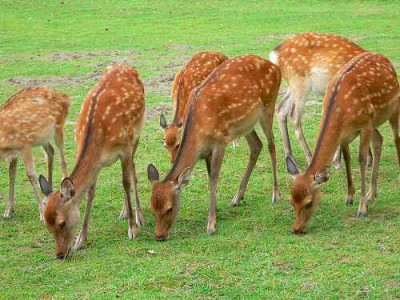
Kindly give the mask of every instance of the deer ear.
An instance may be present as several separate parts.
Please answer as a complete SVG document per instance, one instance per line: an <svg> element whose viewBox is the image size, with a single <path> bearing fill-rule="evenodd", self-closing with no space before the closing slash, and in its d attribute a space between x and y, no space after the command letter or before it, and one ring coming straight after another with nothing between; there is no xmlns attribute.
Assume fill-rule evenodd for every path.
<svg viewBox="0 0 400 300"><path fill-rule="evenodd" d="M39 178L39 183L42 193L47 197L51 192L52 194L52 189L46 178L42 175L40 175Z"/></svg>
<svg viewBox="0 0 400 300"><path fill-rule="evenodd" d="M160 125L164 130L167 126L167 123L165 118L163 114L161 114L160 117Z"/></svg>
<svg viewBox="0 0 400 300"><path fill-rule="evenodd" d="M291 157L287 156L286 159L286 164L288 173L293 177L299 174L299 171L295 162L294 161Z"/></svg>
<svg viewBox="0 0 400 300"><path fill-rule="evenodd" d="M155 166L153 164L149 164L147 170L148 174L148 178L150 182L156 181L159 180L159 173Z"/></svg>
<svg viewBox="0 0 400 300"><path fill-rule="evenodd" d="M187 168L180 174L182 175L179 175L177 183L175 187L175 189L178 193L188 184L191 171L191 168Z"/></svg>
<svg viewBox="0 0 400 300"><path fill-rule="evenodd" d="M327 182L329 180L330 176L329 167L325 167L325 168L321 170L315 174L314 179L317 184L321 184Z"/></svg>
<svg viewBox="0 0 400 300"><path fill-rule="evenodd" d="M67 177L67 178L64 179L61 184L61 189L60 191L61 195L65 202L69 201L75 194L75 188L73 183L71 179Z"/></svg>

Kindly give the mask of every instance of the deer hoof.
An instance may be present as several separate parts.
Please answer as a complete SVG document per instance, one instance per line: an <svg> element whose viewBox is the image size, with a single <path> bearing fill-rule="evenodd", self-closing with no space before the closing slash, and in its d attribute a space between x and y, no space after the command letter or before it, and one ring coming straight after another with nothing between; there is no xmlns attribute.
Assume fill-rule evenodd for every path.
<svg viewBox="0 0 400 300"><path fill-rule="evenodd" d="M233 207L238 206L240 203L241 202L244 200L244 196L238 197L236 194L235 196L231 202L230 206Z"/></svg>
<svg viewBox="0 0 400 300"><path fill-rule="evenodd" d="M362 211L358 211L357 213L357 217L359 218L363 218L367 217L367 212Z"/></svg>
<svg viewBox="0 0 400 300"><path fill-rule="evenodd" d="M350 206L354 204L354 200L352 198L348 198L346 201L346 206Z"/></svg>
<svg viewBox="0 0 400 300"><path fill-rule="evenodd" d="M128 238L131 240L135 239L137 231L135 226L135 228L129 227L128 232Z"/></svg>

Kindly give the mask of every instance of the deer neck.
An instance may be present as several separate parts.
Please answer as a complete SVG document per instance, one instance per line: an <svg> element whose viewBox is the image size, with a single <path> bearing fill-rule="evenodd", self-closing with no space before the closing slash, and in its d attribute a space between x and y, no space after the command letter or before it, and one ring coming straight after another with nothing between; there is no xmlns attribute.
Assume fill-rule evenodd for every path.
<svg viewBox="0 0 400 300"><path fill-rule="evenodd" d="M191 116L188 116L185 126L181 144L177 154L177 156L170 171L166 177L163 182L171 180L176 181L179 176L188 168L193 168L194 166L201 157L203 151L202 146L203 145L202 138L192 122Z"/></svg>
<svg viewBox="0 0 400 300"><path fill-rule="evenodd" d="M95 181L101 169L101 165L100 161L101 155L101 147L97 141L92 137L85 141L79 154L74 168L70 175L70 179L73 181L75 188L75 198L79 201L82 199L86 192Z"/></svg>
<svg viewBox="0 0 400 300"><path fill-rule="evenodd" d="M335 153L340 144L340 120L332 114L333 107L328 107L325 115L322 119L319 133L314 151L311 162L306 172L307 173L313 175L326 167L331 165Z"/></svg>

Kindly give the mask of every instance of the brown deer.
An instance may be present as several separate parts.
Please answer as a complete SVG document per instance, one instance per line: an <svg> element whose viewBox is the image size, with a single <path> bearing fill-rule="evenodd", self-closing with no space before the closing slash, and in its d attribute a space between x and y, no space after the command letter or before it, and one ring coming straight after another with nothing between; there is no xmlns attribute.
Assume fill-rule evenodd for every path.
<svg viewBox="0 0 400 300"><path fill-rule="evenodd" d="M278 201L280 196L277 182L275 146L272 128L274 109L281 78L279 68L268 61L254 55L245 55L227 60L216 69L209 76L191 96L190 105L184 126L182 141L178 151L176 159L170 171L163 181L159 181L159 175L157 169L151 164L148 168L148 177L152 184L152 192L150 208L156 219L156 229L155 236L157 240L162 241L168 238L170 230L176 218L180 205L179 193L188 182L190 172L200 158L205 159L208 172L210 188L210 205L207 230L209 235L216 232L216 188L226 146L231 141L243 134L250 148L250 155L248 164L241 181L239 190L233 199L231 205L238 205L243 199L248 181L263 145L253 127L259 122L268 140L268 147L272 162L273 178L273 202Z"/></svg>
<svg viewBox="0 0 400 300"><path fill-rule="evenodd" d="M277 112L279 124L284 143L285 154L295 162L288 133L287 120L288 115L290 115L295 129L296 136L300 143L308 162L311 162L312 154L304 136L301 121L307 97L312 92L316 94L324 95L327 87L328 83L338 70L355 56L361 53L365 52L365 50L347 39L333 34L309 33L304 33L288 39L276 47L270 54L270 60L279 66L282 73L282 77L287 83L288 87L283 99L277 108ZM336 168L340 168L340 151L338 151L334 163Z"/></svg>
<svg viewBox="0 0 400 300"><path fill-rule="evenodd" d="M32 87L21 90L9 98L0 109L0 158L9 162L9 193L8 204L4 214L4 218L9 218L14 210L15 202L15 182L18 158L22 158L27 172L28 178L33 188L35 196L39 206L40 219L43 220L42 208L38 184L36 180L32 148L36 146L42 146L47 156L49 184L52 185L54 150L50 142L54 140L59 152L61 160L62 176L67 176L67 167L64 155L64 124L67 116L70 103L68 96L49 87Z"/></svg>
<svg viewBox="0 0 400 300"><path fill-rule="evenodd" d="M191 91L201 84L215 68L228 59L224 54L217 52L199 52L191 58L181 70L176 74L173 85L172 92L172 99L173 97L175 111L172 123L168 125L163 114L160 115L160 125L164 130L164 147L169 151L171 162L174 162L181 140L181 136L182 124L184 123L186 115L185 113L188 105L188 101Z"/></svg>
<svg viewBox="0 0 400 300"><path fill-rule="evenodd" d="M66 257L70 251L72 243L79 220L79 203L87 192L87 205L81 232L75 243L75 249L82 248L87 238L88 225L98 176L103 167L112 165L115 161L120 160L122 168L122 179L125 196L125 205L129 223L128 234L129 239L134 239L137 229L132 210L130 191L132 186L136 203L136 223L141 224L143 217L138 197L136 173L133 158L137 147L143 121L145 105L144 100L144 90L137 71L127 65L117 64L108 69L97 84L90 91L83 102L76 129L77 151L77 158L75 166L70 176L62 181L60 191L53 192L44 177L40 176L41 191L47 196L44 215L47 227L54 235L56 242L56 257L62 259Z"/></svg>
<svg viewBox="0 0 400 300"><path fill-rule="evenodd" d="M355 190L353 185L351 173L349 145L356 136L360 135L359 157L361 176L361 199L358 210L357 217L363 217L367 216L367 202L375 199L377 192L377 178L383 138L376 128L388 120L392 129L398 158L400 164L399 110L399 97L400 91L396 73L390 61L382 55L367 52L358 55L342 67L329 84L324 99L324 108L323 115L320 125L320 129L311 163L305 173L300 174L291 158L287 158L288 171L294 176L294 182L291 191L291 202L294 208L296 216L294 224L294 233L303 233L312 214L320 201L320 185L329 179L328 167L332 161L335 150L340 145L342 149L346 167L348 187L347 205L352 204ZM372 142L373 156L372 177L369 192L366 194L366 161L370 142Z"/></svg>

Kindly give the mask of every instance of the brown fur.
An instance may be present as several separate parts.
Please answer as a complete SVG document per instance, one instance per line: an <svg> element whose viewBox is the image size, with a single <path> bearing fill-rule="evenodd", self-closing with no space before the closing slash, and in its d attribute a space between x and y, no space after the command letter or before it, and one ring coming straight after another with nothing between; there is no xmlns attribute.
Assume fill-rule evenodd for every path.
<svg viewBox="0 0 400 300"><path fill-rule="evenodd" d="M125 192L125 208L121 216L128 216L129 226L129 238L134 238L136 234L136 225L133 219L130 192L131 184L134 191L136 203L136 222L141 223L143 218L136 189L136 175L133 160L142 126L144 113L144 93L143 86L136 71L128 66L120 64L116 64L108 69L95 87L91 89L84 101L78 118L76 131L77 149L77 159L76 164L69 178L65 179L61 186L61 191L53 192L48 195L45 216L47 227L53 232L56 239L57 258L64 258L69 254L79 217L79 202L87 191L88 200L83 227L75 245L77 249L82 247L87 237L87 230L97 177L102 168L110 165L119 159L122 165L123 173L123 184ZM64 222L63 228L59 228L57 224Z"/></svg>
<svg viewBox="0 0 400 300"><path fill-rule="evenodd" d="M301 119L304 112L305 102L308 95L312 92L323 95L329 82L339 69L355 56L366 51L347 39L337 35L322 33L302 33L285 41L276 48L270 54L271 60L279 66L281 70L283 79L288 83L288 89L284 98L277 110L280 127L284 142L286 156L293 157L287 126L287 116L290 114L294 124L296 136L300 143L308 161L311 162L311 152L303 134ZM340 158L338 158L338 165L340 164Z"/></svg>
<svg viewBox="0 0 400 300"><path fill-rule="evenodd" d="M40 215L42 220L41 204L33 162L32 148L36 146L42 146L48 157L48 172L50 184L52 183L53 161L54 150L50 143L54 139L61 157L61 164L63 176L67 176L67 168L64 156L64 124L67 116L70 103L68 96L49 87L32 87L21 90L8 99L0 109L0 158L9 162L10 166L10 192L8 204L3 217L9 217L13 211L15 202L14 193L17 159L22 158L26 167L29 180L34 189L36 199L39 204Z"/></svg>
<svg viewBox="0 0 400 300"><path fill-rule="evenodd" d="M174 162L181 140L181 127L180 125L184 123L186 116L186 110L189 100L190 93L204 81L212 71L228 58L223 54L218 52L199 52L191 58L181 70L176 74L172 90L172 96L174 103L175 111L174 118L171 124L164 128L164 146L170 153L171 162Z"/></svg>
<svg viewBox="0 0 400 300"><path fill-rule="evenodd" d="M365 52L355 57L339 70L329 84L324 100L324 109L317 141L312 160L306 172L295 176L291 200L296 212L296 218L294 232L303 232L313 211L318 204L320 196L319 187L320 183L328 180L328 176L321 176L320 172L326 170L333 158L335 150L339 145L344 149L348 183L348 193L347 204L353 204L354 189L352 181L350 165L349 144L359 134L361 139L359 156L361 175L361 199L357 215L364 218L367 213L367 201L373 201L377 192L377 180L380 155L382 147L382 138L377 128L386 121L389 120L393 132L398 158L400 164L400 140L398 132L399 118L399 97L400 91L396 73L390 61L383 55ZM366 195L365 186L365 176L366 158L371 140L374 152L372 178L369 192Z"/></svg>
<svg viewBox="0 0 400 300"><path fill-rule="evenodd" d="M156 239L163 240L168 238L171 227L179 210L179 192L188 182L189 173L196 163L201 157L206 160L210 181L210 207L208 227L208 234L216 232L216 186L225 148L228 143L241 135L245 135L250 148L250 159L245 173L241 182L239 191L232 201L232 205L238 205L243 198L248 181L262 147L262 144L254 130L254 126L259 122L268 139L268 145L272 161L274 179L273 200L276 201L280 198L276 175L276 156L273 138L272 125L275 103L280 83L280 73L278 67L263 59L254 55L243 55L226 61L213 71L194 93L192 92L181 145L172 168L169 173L162 182L158 181L158 173L153 165L149 166L149 177L153 184L153 188L150 208L156 219Z"/></svg>

